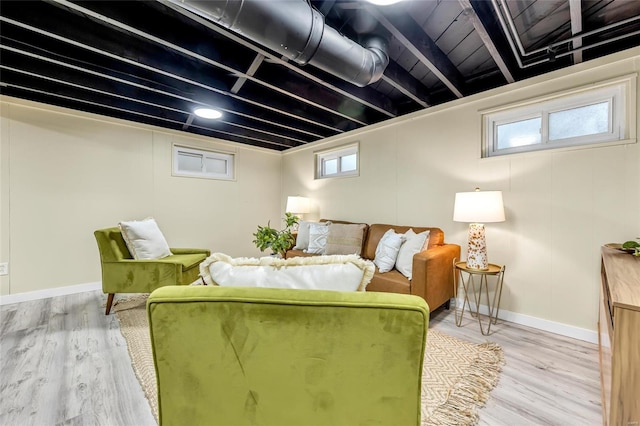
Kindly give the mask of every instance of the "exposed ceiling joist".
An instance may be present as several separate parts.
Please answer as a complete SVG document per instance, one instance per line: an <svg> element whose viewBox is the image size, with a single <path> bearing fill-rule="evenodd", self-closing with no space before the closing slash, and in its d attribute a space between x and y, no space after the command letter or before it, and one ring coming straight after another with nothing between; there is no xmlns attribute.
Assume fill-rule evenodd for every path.
<svg viewBox="0 0 640 426"><path fill-rule="evenodd" d="M421 62L435 75L459 98L463 97L464 80L458 71L448 58L441 50L424 32L411 16L398 14L383 14L378 8L372 7L365 8L397 39Z"/></svg>
<svg viewBox="0 0 640 426"><path fill-rule="evenodd" d="M476 13L471 4L470 0L458 0L463 9L463 15L470 21L478 35L479 36L508 83L513 83L515 80L511 72L505 62L502 55L485 27L482 21Z"/></svg>
<svg viewBox="0 0 640 426"><path fill-rule="evenodd" d="M89 52L105 56L113 60L124 63L168 77L172 79L196 86L209 91L213 94L228 96L240 101L281 114L289 116L295 119L305 121L314 126L325 127L329 131L334 129L313 119L289 113L286 109L279 109L266 103L245 98L238 95L221 90L213 86L156 68L144 64L124 57L120 55L116 55L51 33L46 32L22 23L0 16L0 22L9 23L27 29L83 49ZM125 79L98 72L71 64L42 56L36 55L39 60L80 71L87 74L96 75L108 80L115 81L121 84L135 86L143 90L158 93L171 97L206 106L212 105L193 99L185 98L173 92L163 91L150 86L138 83ZM35 56L31 53L5 45L0 45L2 49L28 56ZM230 113L235 113L235 110L222 107L221 110ZM225 104L221 100L217 99L214 104Z"/></svg>
<svg viewBox="0 0 640 426"><path fill-rule="evenodd" d="M138 36L159 44L186 56L197 60L205 64L219 68L233 75L263 86L273 91L292 98L299 102L306 103L313 107L323 110L328 113L338 115L344 119L353 121L360 125L365 125L370 124L365 121L348 115L343 113L334 104L328 103L316 102L306 97L298 95L275 84L269 84L264 81L246 73L205 56L187 49L125 24L117 21L65 0L52 0L54 1L97 19L114 26L122 30L130 32Z"/></svg>
<svg viewBox="0 0 640 426"><path fill-rule="evenodd" d="M257 52L256 56L246 72L246 75L253 76L262 62L264 60L265 56ZM240 76L229 92L237 94L241 88L247 80L245 76Z"/></svg>
<svg viewBox="0 0 640 426"><path fill-rule="evenodd" d="M379 80L362 88L358 74L353 80L332 72L336 68L298 64L262 34L253 41L183 7L174 0L91 0L25 0L3 1L0 19L0 94L278 151L331 137L449 101L640 45L640 1L520 0L471 0L443 1L405 0L392 6L375 6L361 0L243 0L209 0L235 3L238 7L254 2L251 7L280 8L297 1L298 10L307 11L333 29L338 45L347 46L341 36L360 46L388 52L389 62ZM222 118L210 122L192 113L196 106L212 106L224 112ZM266 23L254 14L255 27L283 31L277 22ZM388 38L388 46L367 44L373 39ZM328 49L327 54L339 62L338 49ZM274 9L265 14L272 17L288 12ZM364 75L378 76L381 69L371 72L364 66ZM321 12L323 17L306 6Z"/></svg>
<svg viewBox="0 0 640 426"><path fill-rule="evenodd" d="M431 103L429 95L426 89L413 77L403 69L394 63L390 63L387 67L383 76L382 80L396 89L409 98L423 107L428 107Z"/></svg>
<svg viewBox="0 0 640 426"><path fill-rule="evenodd" d="M320 77L323 71L296 66L284 58L232 33L232 32L182 8L177 6L168 0L159 0L159 2L200 24L231 40L264 56L266 60L285 67L290 71L301 74L303 77L311 79L315 82L329 89L337 92L354 100L372 108L390 117L394 117L396 114L393 107L388 101L371 90L367 88L359 88L356 86L327 75Z"/></svg>
<svg viewBox="0 0 640 426"><path fill-rule="evenodd" d="M582 32L582 0L569 0L570 11L571 21L571 32L574 36ZM574 49L577 49L573 54L573 62L576 64L582 62L582 51L578 49L582 46L582 39L578 38L573 40L572 44Z"/></svg>

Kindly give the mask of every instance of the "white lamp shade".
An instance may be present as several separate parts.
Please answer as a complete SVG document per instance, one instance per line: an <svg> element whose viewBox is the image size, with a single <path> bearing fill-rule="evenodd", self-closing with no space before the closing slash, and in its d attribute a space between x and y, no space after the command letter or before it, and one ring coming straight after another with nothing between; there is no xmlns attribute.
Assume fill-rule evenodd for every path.
<svg viewBox="0 0 640 426"><path fill-rule="evenodd" d="M480 223L501 222L505 221L505 216L502 195L501 191L478 191L456 193L455 198L453 220L457 222Z"/></svg>
<svg viewBox="0 0 640 426"><path fill-rule="evenodd" d="M307 197L295 196L288 196L287 200L286 211L287 213L300 214L304 214L309 212L309 200Z"/></svg>

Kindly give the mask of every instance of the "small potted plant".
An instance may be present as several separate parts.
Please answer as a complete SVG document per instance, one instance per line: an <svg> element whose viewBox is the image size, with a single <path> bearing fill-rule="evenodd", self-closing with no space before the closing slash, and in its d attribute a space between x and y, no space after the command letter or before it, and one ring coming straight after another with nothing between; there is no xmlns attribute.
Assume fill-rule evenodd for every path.
<svg viewBox="0 0 640 426"><path fill-rule="evenodd" d="M252 235L256 238L252 241L261 252L262 252L269 248L270 248L273 254L277 254L284 257L286 251L292 247L295 243L295 238L293 235L292 231L298 222L298 217L290 213L286 213L284 218L285 228L279 231L271 227L270 226L270 222L268 222L267 226L258 226L257 231Z"/></svg>
<svg viewBox="0 0 640 426"><path fill-rule="evenodd" d="M632 255L640 257L640 244L636 241L630 240L622 244L622 248L628 251L634 250L633 251ZM640 236L636 239L640 240Z"/></svg>

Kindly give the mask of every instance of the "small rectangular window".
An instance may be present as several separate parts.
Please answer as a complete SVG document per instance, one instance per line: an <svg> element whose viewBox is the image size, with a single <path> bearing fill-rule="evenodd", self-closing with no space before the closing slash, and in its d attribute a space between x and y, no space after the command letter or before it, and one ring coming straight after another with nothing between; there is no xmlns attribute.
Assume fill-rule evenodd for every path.
<svg viewBox="0 0 640 426"><path fill-rule="evenodd" d="M356 170L357 166L357 158L356 154L350 154L352 155L348 155L341 157L341 170L345 172L354 171Z"/></svg>
<svg viewBox="0 0 640 426"><path fill-rule="evenodd" d="M173 175L177 176L192 177L200 177L212 179L231 180L235 179L234 170L234 164L235 156L234 154L197 149L174 145L173 148Z"/></svg>
<svg viewBox="0 0 640 426"><path fill-rule="evenodd" d="M178 170L184 172L199 173L202 168L202 155L198 154L194 154L182 151L184 152L178 152Z"/></svg>
<svg viewBox="0 0 640 426"><path fill-rule="evenodd" d="M542 98L538 101L529 101L523 104L503 108L483 114L483 157L495 156L532 151L623 140L629 137L629 130L627 105L635 105L635 91L630 89L635 79L635 75L610 82L603 83L594 88L580 88L566 94Z"/></svg>
<svg viewBox="0 0 640 426"><path fill-rule="evenodd" d="M316 154L316 178L323 178L347 176L357 176L359 172L358 153L358 143L332 150L320 152Z"/></svg>
<svg viewBox="0 0 640 426"><path fill-rule="evenodd" d="M534 118L496 125L497 139L497 149L504 149L530 145L539 144L541 143L541 117Z"/></svg>
<svg viewBox="0 0 640 426"><path fill-rule="evenodd" d="M549 141L558 140L590 135L604 134L610 131L610 121L609 119L611 110L609 101L589 105L549 113Z"/></svg>
<svg viewBox="0 0 640 426"><path fill-rule="evenodd" d="M335 158L331 159L323 160L323 164L324 166L322 171L322 175L327 176L325 175L330 175L337 174L338 172L338 158Z"/></svg>

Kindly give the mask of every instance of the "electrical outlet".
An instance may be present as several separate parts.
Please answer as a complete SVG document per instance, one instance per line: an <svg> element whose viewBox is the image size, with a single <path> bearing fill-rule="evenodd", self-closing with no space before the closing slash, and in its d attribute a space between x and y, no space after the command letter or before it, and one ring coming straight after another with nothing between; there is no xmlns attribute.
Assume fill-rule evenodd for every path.
<svg viewBox="0 0 640 426"><path fill-rule="evenodd" d="M9 265L6 261L5 263L0 263L0 276L9 274Z"/></svg>

